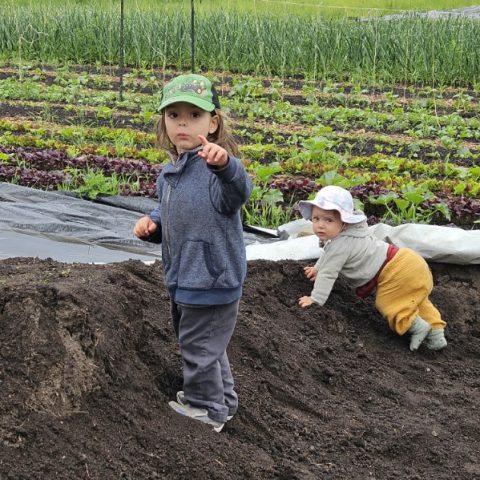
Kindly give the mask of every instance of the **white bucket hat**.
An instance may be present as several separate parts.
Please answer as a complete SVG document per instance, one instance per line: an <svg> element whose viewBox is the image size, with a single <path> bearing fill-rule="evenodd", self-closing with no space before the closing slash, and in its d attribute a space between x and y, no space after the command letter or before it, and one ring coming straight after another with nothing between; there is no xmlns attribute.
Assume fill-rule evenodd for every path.
<svg viewBox="0 0 480 480"><path fill-rule="evenodd" d="M366 220L366 216L362 213L354 213L353 199L350 193L346 189L336 186L330 185L322 188L316 195L313 201L299 201L299 209L301 214L304 219L311 220L312 207L315 206L325 210L334 210L338 211L343 222L352 224L359 223Z"/></svg>

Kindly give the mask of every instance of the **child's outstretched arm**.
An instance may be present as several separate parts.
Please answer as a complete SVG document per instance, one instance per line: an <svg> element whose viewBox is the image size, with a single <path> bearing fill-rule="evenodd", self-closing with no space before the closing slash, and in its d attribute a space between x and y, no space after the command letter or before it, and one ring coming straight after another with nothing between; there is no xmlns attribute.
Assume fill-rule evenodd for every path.
<svg viewBox="0 0 480 480"><path fill-rule="evenodd" d="M319 259L314 267L304 267L305 274L310 280L314 280L314 285L312 290L310 296L302 296L298 302L300 307L305 308L310 306L314 303L323 306L328 298L335 282L345 262L348 257L349 253L343 246L343 242L337 240L329 248Z"/></svg>
<svg viewBox="0 0 480 480"><path fill-rule="evenodd" d="M253 186L252 182L243 165L240 160L232 156L222 147L214 143L210 142L203 136L199 135L199 138L202 142L203 150L199 151L198 155L204 158L208 167L216 177L210 185L210 190L211 200L214 206L220 213L229 215L236 212L247 202L252 190Z"/></svg>

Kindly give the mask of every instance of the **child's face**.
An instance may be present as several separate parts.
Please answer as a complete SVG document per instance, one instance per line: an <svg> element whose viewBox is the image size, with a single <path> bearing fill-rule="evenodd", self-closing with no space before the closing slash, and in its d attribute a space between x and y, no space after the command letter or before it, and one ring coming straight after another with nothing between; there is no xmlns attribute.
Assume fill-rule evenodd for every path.
<svg viewBox="0 0 480 480"><path fill-rule="evenodd" d="M186 151L191 150L199 146L201 142L197 135L202 135L206 137L217 130L219 120L217 115L211 115L211 113L204 110L189 103L179 102L166 107L165 112L165 120L166 132L170 140L176 148L179 155Z"/></svg>
<svg viewBox="0 0 480 480"><path fill-rule="evenodd" d="M321 241L331 240L339 235L343 228L344 224L341 219L338 211L334 210L325 210L315 206L313 206L311 220L313 224L313 231Z"/></svg>

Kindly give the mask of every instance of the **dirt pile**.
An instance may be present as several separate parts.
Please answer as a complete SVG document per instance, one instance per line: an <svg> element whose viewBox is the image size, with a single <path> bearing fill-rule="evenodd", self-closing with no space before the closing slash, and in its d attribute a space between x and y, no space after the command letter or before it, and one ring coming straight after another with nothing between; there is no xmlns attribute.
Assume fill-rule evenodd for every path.
<svg viewBox="0 0 480 480"><path fill-rule="evenodd" d="M171 411L167 403L181 387L181 360L169 321L169 300L163 287L161 265L147 266L138 261L106 265L66 264L22 258L0 261L0 480L9 479L225 479L321 479L480 479L480 379L478 373L480 350L480 266L432 265L436 287L432 298L448 322L448 348L439 354L424 350L411 354L407 339L392 334L374 310L371 300L358 300L343 281L338 282L326 306L302 311L296 306L297 298L310 291L310 283L302 277L302 262L251 262L237 327L229 352L241 404L239 412L220 435Z"/></svg>

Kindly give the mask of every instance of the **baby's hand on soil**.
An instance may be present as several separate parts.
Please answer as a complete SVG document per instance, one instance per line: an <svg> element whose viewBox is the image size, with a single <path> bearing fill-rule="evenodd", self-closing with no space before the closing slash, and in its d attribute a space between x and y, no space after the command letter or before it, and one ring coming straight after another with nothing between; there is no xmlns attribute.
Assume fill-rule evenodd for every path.
<svg viewBox="0 0 480 480"><path fill-rule="evenodd" d="M148 237L156 231L158 227L156 223L152 221L149 216L144 216L138 220L134 227L133 231L134 235L140 238L144 238Z"/></svg>
<svg viewBox="0 0 480 480"><path fill-rule="evenodd" d="M201 135L197 135L203 145L203 149L197 153L210 165L218 167L224 167L228 162L228 154L226 150L222 147L214 143L208 141L205 136Z"/></svg>
<svg viewBox="0 0 480 480"><path fill-rule="evenodd" d="M311 297L309 296L304 296L300 298L298 302L300 307L305 308L310 306L314 303Z"/></svg>
<svg viewBox="0 0 480 480"><path fill-rule="evenodd" d="M304 271L305 275L309 280L314 281L317 275L317 272L314 267L308 266L306 267L304 267Z"/></svg>

